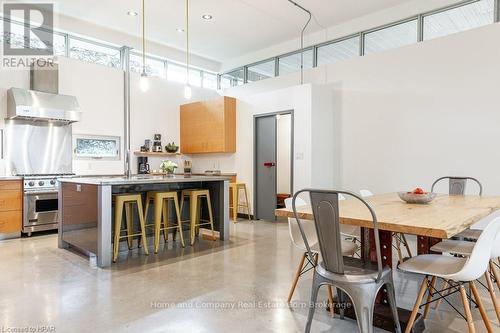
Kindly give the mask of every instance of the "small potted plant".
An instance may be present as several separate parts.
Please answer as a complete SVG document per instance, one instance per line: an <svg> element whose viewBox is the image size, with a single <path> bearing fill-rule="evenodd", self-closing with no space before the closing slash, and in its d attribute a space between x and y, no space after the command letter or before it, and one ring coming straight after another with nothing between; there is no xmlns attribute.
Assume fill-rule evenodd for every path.
<svg viewBox="0 0 500 333"><path fill-rule="evenodd" d="M165 173L168 175L173 175L175 171L176 168L178 168L178 165L175 163L169 160L165 161L163 161L160 165L160 169Z"/></svg>
<svg viewBox="0 0 500 333"><path fill-rule="evenodd" d="M169 143L165 146L165 150L169 153L177 153L177 152L179 148L180 147L176 145L175 142L171 142L173 143Z"/></svg>

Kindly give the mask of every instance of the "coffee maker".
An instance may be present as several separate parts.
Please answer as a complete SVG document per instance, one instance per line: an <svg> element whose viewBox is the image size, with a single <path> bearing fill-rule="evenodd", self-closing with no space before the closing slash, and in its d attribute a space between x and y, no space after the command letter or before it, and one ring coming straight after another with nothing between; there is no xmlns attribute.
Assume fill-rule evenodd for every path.
<svg viewBox="0 0 500 333"><path fill-rule="evenodd" d="M148 157L138 157L138 174L149 174L150 172L150 167L148 163Z"/></svg>

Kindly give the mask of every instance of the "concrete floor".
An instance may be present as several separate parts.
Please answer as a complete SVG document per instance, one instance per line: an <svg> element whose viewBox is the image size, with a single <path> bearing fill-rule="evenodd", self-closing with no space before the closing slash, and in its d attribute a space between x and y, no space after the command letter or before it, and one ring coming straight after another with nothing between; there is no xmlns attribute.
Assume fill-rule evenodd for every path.
<svg viewBox="0 0 500 333"><path fill-rule="evenodd" d="M171 242L156 255L145 256L137 251L122 253L117 264L110 269L98 269L86 258L76 253L57 249L57 235L46 235L0 242L0 333L10 328L28 328L27 332L182 332L196 333L209 332L302 332L306 321L307 309L298 307L291 309L285 304L292 277L301 254L290 242L286 223L251 222L245 221L232 226L232 241L223 243L200 240L194 247L179 248L179 244ZM466 323L444 303L438 311L432 311L426 323L427 332L466 332ZM395 276L398 307L412 308L419 278L396 271ZM317 310L312 332L357 332L356 322L349 320L331 319L325 311ZM309 275L300 281L294 298L296 306L309 299L311 279ZM491 303L483 289L483 298L495 330L500 332ZM478 311L473 310L477 332L486 332ZM460 304L458 298L451 297L454 304ZM213 308L217 305L236 308ZM326 298L326 289L321 297Z"/></svg>

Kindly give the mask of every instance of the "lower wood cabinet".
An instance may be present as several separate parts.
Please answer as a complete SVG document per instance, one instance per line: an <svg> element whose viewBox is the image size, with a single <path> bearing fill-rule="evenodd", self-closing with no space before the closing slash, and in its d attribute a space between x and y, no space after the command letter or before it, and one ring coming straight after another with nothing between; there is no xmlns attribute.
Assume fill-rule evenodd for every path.
<svg viewBox="0 0 500 333"><path fill-rule="evenodd" d="M22 228L23 187L21 180L6 180L4 181L0 180L0 233L12 233L21 232Z"/></svg>
<svg viewBox="0 0 500 333"><path fill-rule="evenodd" d="M5 212L0 212L0 233L12 233L21 232L22 228L22 211L7 211Z"/></svg>

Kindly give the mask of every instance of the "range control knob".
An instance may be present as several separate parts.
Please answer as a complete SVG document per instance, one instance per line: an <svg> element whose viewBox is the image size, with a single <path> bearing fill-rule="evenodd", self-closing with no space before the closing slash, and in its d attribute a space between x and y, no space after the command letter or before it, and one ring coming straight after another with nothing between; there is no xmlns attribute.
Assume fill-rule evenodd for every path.
<svg viewBox="0 0 500 333"><path fill-rule="evenodd" d="M28 186L32 187L35 186L35 182L33 181L29 181L28 184Z"/></svg>
<svg viewBox="0 0 500 333"><path fill-rule="evenodd" d="M54 179L50 181L51 186L52 185L55 185L56 183L56 179L55 181Z"/></svg>
<svg viewBox="0 0 500 333"><path fill-rule="evenodd" d="M43 181L39 181L38 185L39 183L39 186L44 186L45 182Z"/></svg>

